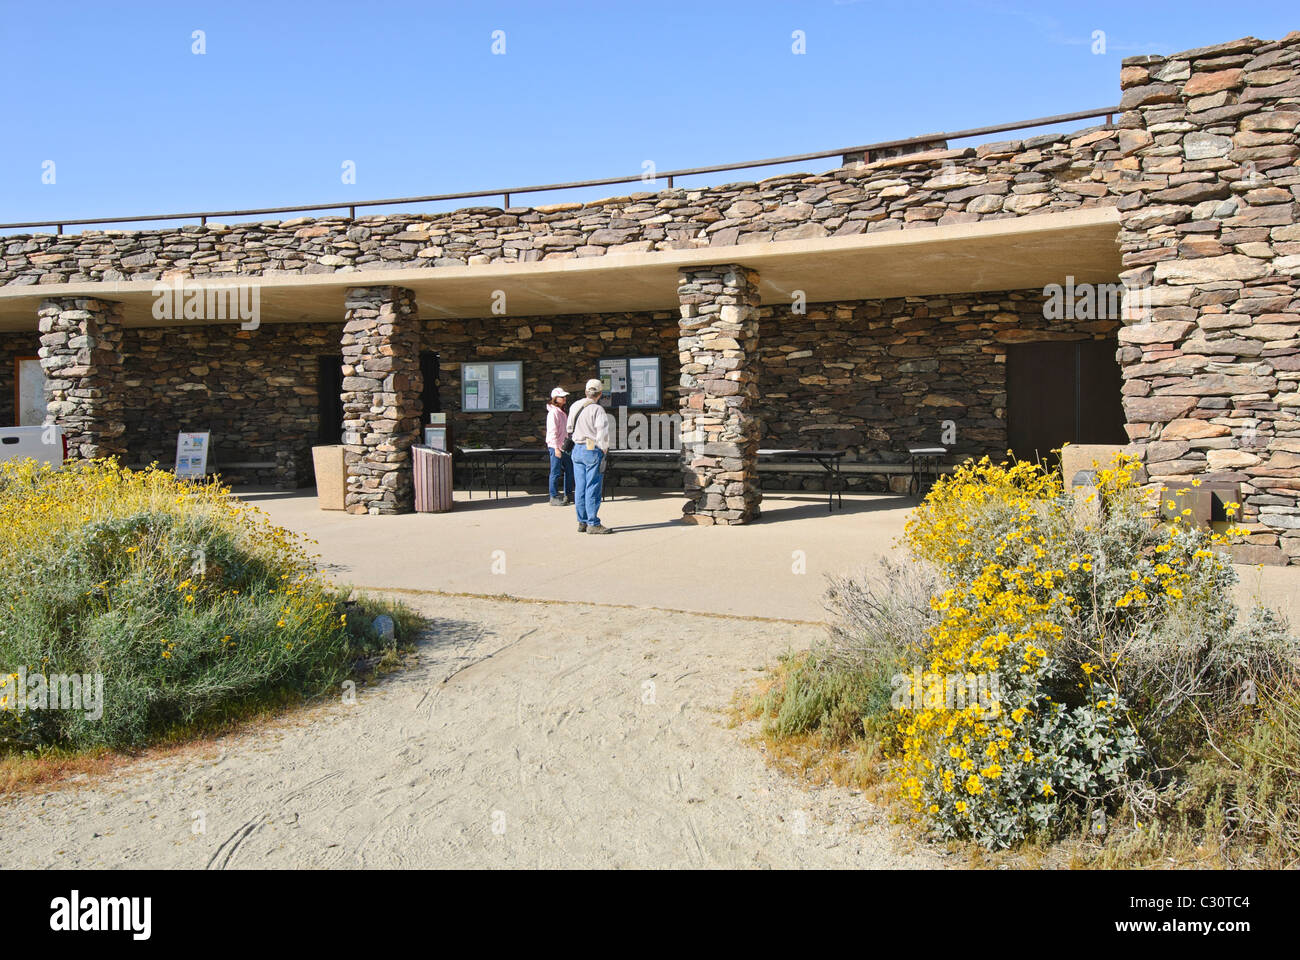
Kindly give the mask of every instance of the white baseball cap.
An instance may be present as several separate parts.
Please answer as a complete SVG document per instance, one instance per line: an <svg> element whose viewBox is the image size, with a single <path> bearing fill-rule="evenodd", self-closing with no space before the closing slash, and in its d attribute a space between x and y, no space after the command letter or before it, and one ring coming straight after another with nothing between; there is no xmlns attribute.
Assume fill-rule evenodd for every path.
<svg viewBox="0 0 1300 960"><path fill-rule="evenodd" d="M593 379L588 380L585 386L585 391L589 391L594 390L603 392L603 384L602 380L593 378Z"/></svg>
<svg viewBox="0 0 1300 960"><path fill-rule="evenodd" d="M570 394L561 387L556 386L551 392L550 396L553 398L568 396Z"/></svg>

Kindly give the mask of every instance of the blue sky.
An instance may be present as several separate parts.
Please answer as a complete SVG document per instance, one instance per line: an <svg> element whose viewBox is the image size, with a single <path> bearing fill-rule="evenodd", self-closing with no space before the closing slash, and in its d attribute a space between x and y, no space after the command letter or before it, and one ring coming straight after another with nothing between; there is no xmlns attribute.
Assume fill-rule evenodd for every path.
<svg viewBox="0 0 1300 960"><path fill-rule="evenodd" d="M640 173L647 159L661 170L789 154L1117 104L1120 59L1140 53L1167 53L1247 35L1273 40L1300 26L1294 1L1077 3L800 0L605 2L321 2L19 3L0 1L0 79L6 92L6 149L0 152L0 222L287 205L427 194ZM760 178L766 171L695 178L697 183ZM576 196L608 196L632 189L608 186ZM356 184L341 182L343 162L355 163ZM1092 52L1095 30L1105 31L1106 53ZM492 53L494 31L504 31L505 55ZM203 30L206 53L194 54L193 31ZM806 53L793 53L794 31L803 31ZM554 202L558 195L534 195L515 202ZM826 169L834 162L808 161L799 169ZM54 183L41 182L49 160L54 161Z"/></svg>

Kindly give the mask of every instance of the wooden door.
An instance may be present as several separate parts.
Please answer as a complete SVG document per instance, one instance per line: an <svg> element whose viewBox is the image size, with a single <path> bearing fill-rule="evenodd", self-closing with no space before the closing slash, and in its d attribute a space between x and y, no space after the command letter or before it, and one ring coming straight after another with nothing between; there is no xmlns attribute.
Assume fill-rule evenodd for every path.
<svg viewBox="0 0 1300 960"><path fill-rule="evenodd" d="M1009 346L1006 375L1008 445L1018 459L1055 463L1057 458L1052 452L1066 443L1126 443L1121 393L1122 382L1113 341L1046 341Z"/></svg>

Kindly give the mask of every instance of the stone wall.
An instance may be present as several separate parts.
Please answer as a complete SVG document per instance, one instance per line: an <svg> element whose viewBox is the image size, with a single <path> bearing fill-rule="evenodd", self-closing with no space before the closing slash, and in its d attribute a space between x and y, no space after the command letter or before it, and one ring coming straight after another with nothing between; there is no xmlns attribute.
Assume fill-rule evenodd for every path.
<svg viewBox="0 0 1300 960"><path fill-rule="evenodd" d="M485 446L543 446L545 442L546 403L552 389L560 385L571 392L570 403L581 397L585 381L598 375L598 360L608 356L656 356L661 358L662 408L641 413L676 412L678 408L677 318L674 312L663 311L651 313L620 313L521 318L498 316L480 319L427 321L424 325L423 349L440 354L439 394L443 410L451 415L457 444ZM461 411L461 363L524 360L524 409L519 412L485 413Z"/></svg>
<svg viewBox="0 0 1300 960"><path fill-rule="evenodd" d="M757 416L762 425L761 446L847 448L849 463L906 464L905 446L918 441L938 442L943 420L956 424L956 455L1002 455L1007 447L1005 360L1009 345L1040 340L1115 339L1118 319L1046 320L1042 291L1026 290L808 305L806 313L796 314L790 304L760 307ZM604 355L653 355L661 357L664 401L663 414L679 410L678 315L660 312L533 318L496 318L468 321L427 321L423 349L438 351L442 362L440 394L460 443L490 446L540 446L544 441L544 402L555 384L577 392ZM525 381L525 410L519 413L463 413L460 409L460 364L477 360L523 360ZM821 474L763 470L759 478L767 489L823 489ZM622 470L616 479L626 485L679 485L679 472ZM853 474L847 477L850 488L886 490L885 474ZM521 465L512 475L535 487L545 482L544 470Z"/></svg>
<svg viewBox="0 0 1300 960"><path fill-rule="evenodd" d="M229 482L292 487L313 482L310 447L318 443L317 357L339 355L342 323L267 324L248 332L235 325L209 325L187 328L127 328L123 341L124 367L123 383L126 461L139 466L155 461L168 466L174 462L177 432L208 431L213 435L209 461ZM267 463L275 466L255 468L222 466L234 463Z"/></svg>
<svg viewBox="0 0 1300 960"><path fill-rule="evenodd" d="M1154 484L1184 484L1194 479L1238 484L1253 546L1238 555L1254 563L1300 559L1300 192L1300 33L1273 44L1247 39L1164 57L1138 57L1124 61L1122 134L1139 145L1124 167L1128 185L1121 241L1127 283L1151 290L1151 321L1127 327L1121 334L1127 428Z"/></svg>
<svg viewBox="0 0 1300 960"><path fill-rule="evenodd" d="M707 525L743 523L758 518L761 498L757 467L762 425L757 413L759 390L759 306L761 302L757 274L735 263L681 270L679 275L680 335L682 443L685 465L684 487L688 501L682 511L687 522Z"/></svg>
<svg viewBox="0 0 1300 960"><path fill-rule="evenodd" d="M958 455L1001 454L1006 448L1005 354L1007 345L1036 339L1113 338L1116 320L1046 321L1041 290L810 304L805 314L795 314L789 304L760 307L757 416L763 427L763 447L844 447L851 462L895 464L907 461L902 451L910 441L937 441L943 420L955 421ZM123 396L127 463L172 462L179 430L209 430L213 436L212 462L273 462L279 450L292 458L271 468L222 470L232 482L291 487L312 483L310 447L318 442L317 357L341 355L342 321L331 323L267 324L248 332L233 324L177 328L127 328L123 335ZM645 414L678 412L680 404L677 313L661 312L421 321L420 349L440 353L440 398L460 444L539 447L544 443L545 399L556 384L578 394L603 355L660 356L664 388L662 408ZM523 360L525 409L516 413L466 413L460 410L461 362ZM821 474L765 471L759 476L765 489L822 489ZM615 475L619 485L681 485L680 471L623 469ZM35 333L0 335L0 357L34 353L39 342ZM852 488L885 490L884 475L849 475ZM11 362L0 367L0 402L13 395ZM546 477L541 468L517 470L517 480L541 487Z"/></svg>
<svg viewBox="0 0 1300 960"><path fill-rule="evenodd" d="M806 316L794 315L790 306L762 307L759 415L765 424L763 446L847 448L852 461L887 464L906 463L908 444L940 442L943 421L952 420L956 430L955 457L1005 454L1007 447L1005 359L1008 345L1043 340L1115 339L1119 319L1048 320L1042 291L1028 290L983 294L933 296L808 305Z"/></svg>
<svg viewBox="0 0 1300 960"><path fill-rule="evenodd" d="M346 297L342 349L343 446L347 478L345 502L348 513L393 514L414 510L411 445L420 439L422 380L419 357L422 334L414 293L405 287L349 287Z"/></svg>
<svg viewBox="0 0 1300 960"><path fill-rule="evenodd" d="M640 193L591 202L508 208L476 207L441 214L311 218L232 225L212 223L149 231L119 230L0 237L0 285L157 278L174 273L195 276L255 276L270 273L317 273L565 259L627 252L727 246L991 220L1115 203L1119 173L1114 162L1122 147L1113 128L1094 127L1067 134L1051 134L960 149L932 151L848 165L822 174L786 174L756 182Z"/></svg>

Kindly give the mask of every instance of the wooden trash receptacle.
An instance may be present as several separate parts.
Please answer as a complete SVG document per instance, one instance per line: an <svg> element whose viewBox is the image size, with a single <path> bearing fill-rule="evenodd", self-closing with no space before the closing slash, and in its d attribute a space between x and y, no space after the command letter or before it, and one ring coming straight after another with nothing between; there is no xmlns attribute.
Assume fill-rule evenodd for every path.
<svg viewBox="0 0 1300 960"><path fill-rule="evenodd" d="M413 461L415 512L446 512L451 510L453 505L452 486L452 454L421 445L413 445Z"/></svg>

